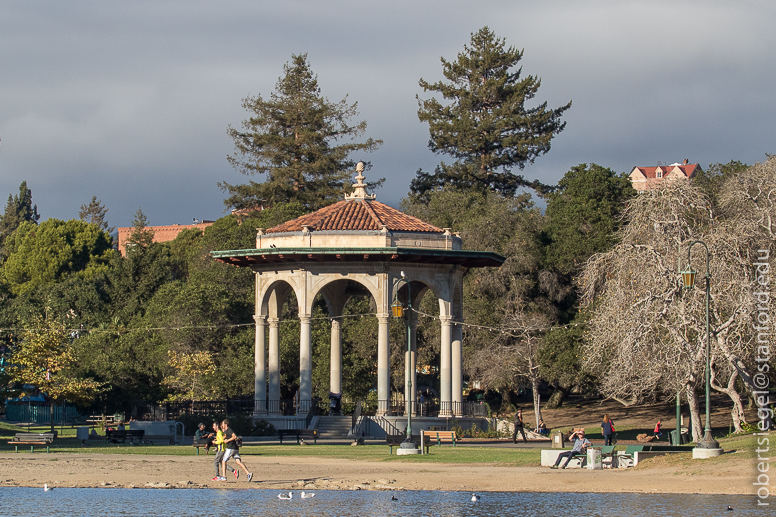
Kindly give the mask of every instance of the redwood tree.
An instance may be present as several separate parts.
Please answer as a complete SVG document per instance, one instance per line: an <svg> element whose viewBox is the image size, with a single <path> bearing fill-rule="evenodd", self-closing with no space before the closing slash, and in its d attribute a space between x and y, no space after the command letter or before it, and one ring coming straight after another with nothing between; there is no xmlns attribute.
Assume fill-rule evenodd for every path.
<svg viewBox="0 0 776 517"><path fill-rule="evenodd" d="M542 189L543 185L538 182L529 182L521 176L511 173L514 167L521 169L550 150L552 139L565 128L565 122L561 121L562 114L571 106L571 102L558 108L549 109L546 102L530 107L526 103L535 97L541 84L539 77L529 75L521 78L522 68L517 67L524 52L508 46L503 38L499 38L486 26L471 35L471 41L452 63L441 57L444 77L448 80L431 83L421 78L419 83L425 92L434 92L441 95L441 101L434 97L419 101L418 115L421 122L428 122L430 135L429 147L432 151L450 156L457 161L451 165L442 163L432 175L419 170L411 186L413 193L417 195L449 185L465 189L473 188L491 190L507 195L514 195L518 187L527 185Z"/></svg>
<svg viewBox="0 0 776 517"><path fill-rule="evenodd" d="M235 142L235 152L227 159L237 170L249 176L266 175L264 182L250 180L248 184L236 185L220 182L219 187L230 195L224 202L228 207L237 209L273 206L280 203L297 202L312 211L339 199L348 184L356 163L350 156L356 152L371 152L381 145L383 141L370 138L362 142L355 140L366 132L366 121L351 124L349 120L358 115L357 103L349 104L346 97L338 102L331 102L322 96L317 80L307 60L307 54L292 55L292 61L284 66L285 75L278 80L275 90L267 100L260 96L244 98L242 106L252 115L242 123L242 131L229 126L227 133Z"/></svg>

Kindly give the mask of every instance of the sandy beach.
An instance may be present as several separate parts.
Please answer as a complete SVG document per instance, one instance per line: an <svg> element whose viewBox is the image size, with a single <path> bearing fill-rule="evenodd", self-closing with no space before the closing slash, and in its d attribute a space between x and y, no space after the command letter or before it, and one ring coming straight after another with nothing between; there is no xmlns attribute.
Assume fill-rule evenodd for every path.
<svg viewBox="0 0 776 517"><path fill-rule="evenodd" d="M683 493L751 494L755 466L750 458L736 458L734 452L724 459L686 461L680 462L659 457L647 460L635 468L592 471L585 469L552 470L545 467L512 467L483 464L454 464L362 461L307 457L278 457L259 455L246 455L244 460L256 477L248 483L243 474L238 481L231 475L226 482L213 482L212 456L187 456L59 453L45 454L1 453L0 458L0 486L34 486L85 487L158 488L268 488L284 490L314 489L321 490L415 490L556 492Z"/></svg>

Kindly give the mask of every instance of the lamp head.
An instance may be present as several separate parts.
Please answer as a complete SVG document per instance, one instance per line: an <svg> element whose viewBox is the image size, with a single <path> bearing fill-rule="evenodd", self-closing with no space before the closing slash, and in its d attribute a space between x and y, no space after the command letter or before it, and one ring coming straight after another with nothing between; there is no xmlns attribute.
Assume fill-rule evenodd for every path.
<svg viewBox="0 0 776 517"><path fill-rule="evenodd" d="M397 300L396 299L391 307L392 312L392 316L395 318L402 318L404 314L404 309L402 304Z"/></svg>
<svg viewBox="0 0 776 517"><path fill-rule="evenodd" d="M688 290L694 288L696 276L698 272L692 269L689 262L684 271L681 272L683 284L684 288Z"/></svg>

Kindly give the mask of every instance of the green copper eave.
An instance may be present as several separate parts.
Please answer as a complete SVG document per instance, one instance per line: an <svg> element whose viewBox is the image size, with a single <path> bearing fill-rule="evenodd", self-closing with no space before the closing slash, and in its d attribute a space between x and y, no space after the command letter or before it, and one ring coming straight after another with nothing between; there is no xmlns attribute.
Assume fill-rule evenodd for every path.
<svg viewBox="0 0 776 517"><path fill-rule="evenodd" d="M380 260L402 262L428 262L458 264L469 267L498 267L507 259L503 256L494 252L461 250L450 250L431 248L380 247L368 248L295 248L271 248L232 250L214 251L210 253L216 260L238 266L250 266L264 263L275 263L283 261L297 262L316 259L337 260L354 260L357 256L361 260L368 256L373 260Z"/></svg>

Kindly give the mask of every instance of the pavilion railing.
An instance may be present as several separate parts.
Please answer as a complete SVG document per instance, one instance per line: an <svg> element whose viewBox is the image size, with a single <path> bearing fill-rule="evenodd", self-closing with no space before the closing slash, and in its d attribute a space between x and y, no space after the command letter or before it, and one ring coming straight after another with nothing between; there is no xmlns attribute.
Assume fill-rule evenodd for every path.
<svg viewBox="0 0 776 517"><path fill-rule="evenodd" d="M413 417L419 416L428 417L454 417L487 418L487 406L481 403L469 401L459 402L442 402L437 398L426 398L423 403L416 401L413 404ZM388 401L378 401L378 411L374 414L377 416L405 416L407 407L403 399L397 397Z"/></svg>
<svg viewBox="0 0 776 517"><path fill-rule="evenodd" d="M296 415L295 399L282 399L278 400L266 400L266 411L268 415L276 415L291 416Z"/></svg>

